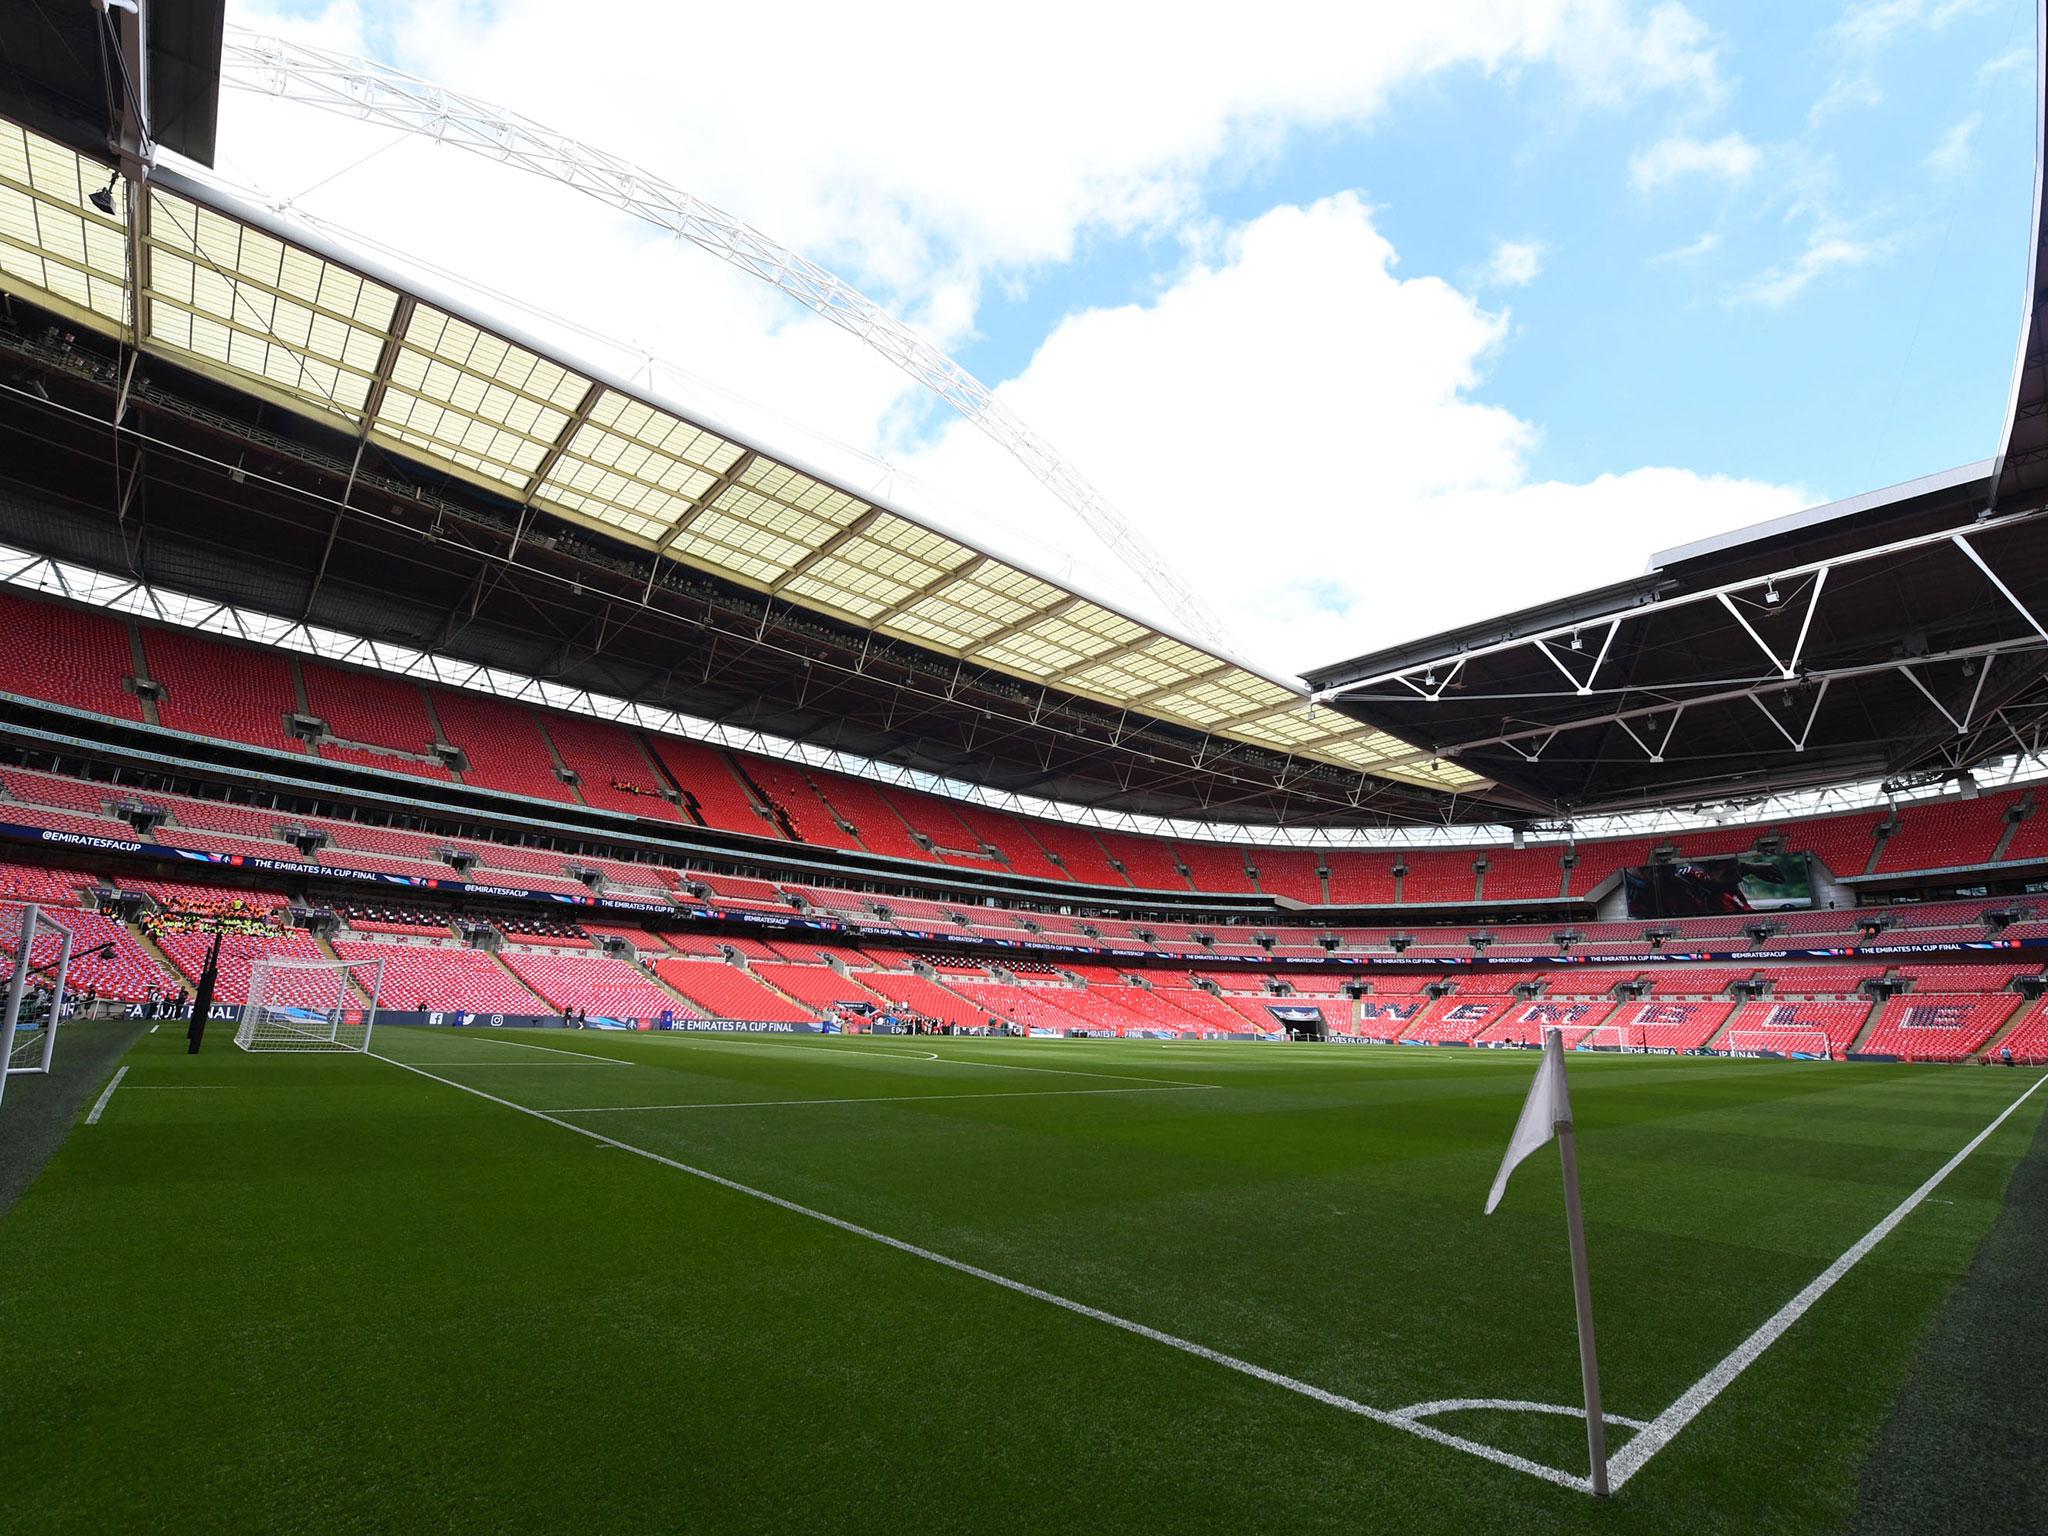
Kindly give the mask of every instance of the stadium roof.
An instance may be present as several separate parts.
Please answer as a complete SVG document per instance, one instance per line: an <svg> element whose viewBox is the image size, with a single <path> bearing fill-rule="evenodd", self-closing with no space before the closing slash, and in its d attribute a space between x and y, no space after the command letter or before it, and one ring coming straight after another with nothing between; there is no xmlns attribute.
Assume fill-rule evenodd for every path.
<svg viewBox="0 0 2048 1536"><path fill-rule="evenodd" d="M2037 497L1989 510L1992 466L1988 461L1657 555L1646 576L1312 672L1311 683L1358 717L1421 741L1563 813L1602 811L1867 778L1956 775L1987 759L2039 748L2048 702L2048 518Z"/></svg>
<svg viewBox="0 0 2048 1536"><path fill-rule="evenodd" d="M1434 789L1474 790L1480 777L1344 714L1312 709L1303 689L1169 632L833 481L493 324L224 191L159 168L147 180L134 251L128 249L124 181L111 216L91 204L107 165L15 124L0 124L0 276L20 296L110 336L138 330L141 349L516 503L593 529L637 550L1018 680L1275 752Z"/></svg>

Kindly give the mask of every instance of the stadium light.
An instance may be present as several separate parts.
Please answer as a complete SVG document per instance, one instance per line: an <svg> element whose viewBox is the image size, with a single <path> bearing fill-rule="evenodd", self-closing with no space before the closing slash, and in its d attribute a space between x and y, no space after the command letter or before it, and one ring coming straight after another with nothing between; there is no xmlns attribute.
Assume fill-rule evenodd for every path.
<svg viewBox="0 0 2048 1536"><path fill-rule="evenodd" d="M110 178L106 187L88 193L88 199L94 207L109 217L115 216L113 189L120 178L117 170Z"/></svg>
<svg viewBox="0 0 2048 1536"><path fill-rule="evenodd" d="M1581 631L1575 627L1571 632L1569 641L1570 647L1573 651L1583 651L1584 646Z"/></svg>
<svg viewBox="0 0 2048 1536"><path fill-rule="evenodd" d="M1778 605L1780 601L1780 595L1773 582L1767 582L1764 596L1766 604L1772 606Z"/></svg>

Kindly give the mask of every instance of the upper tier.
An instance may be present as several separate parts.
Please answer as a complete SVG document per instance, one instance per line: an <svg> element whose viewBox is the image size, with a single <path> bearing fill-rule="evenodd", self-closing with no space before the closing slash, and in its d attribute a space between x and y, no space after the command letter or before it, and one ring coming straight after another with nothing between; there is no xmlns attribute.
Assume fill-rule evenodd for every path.
<svg viewBox="0 0 2048 1536"><path fill-rule="evenodd" d="M1884 811L1675 834L1522 847L1343 850L1285 849L1136 836L1025 816L626 726L326 663L0 591L0 689L99 715L405 777L460 783L546 805L574 805L641 818L666 828L698 826L776 846L859 852L897 861L905 878L943 868L1070 883L1107 893L1256 894L1310 906L1412 907L1585 898L1660 846L1699 857L1746 852L1765 836L1783 837L1788 850L1809 852L1837 879L2048 859L2048 816L2035 815L2032 789L1904 808L1889 832Z"/></svg>

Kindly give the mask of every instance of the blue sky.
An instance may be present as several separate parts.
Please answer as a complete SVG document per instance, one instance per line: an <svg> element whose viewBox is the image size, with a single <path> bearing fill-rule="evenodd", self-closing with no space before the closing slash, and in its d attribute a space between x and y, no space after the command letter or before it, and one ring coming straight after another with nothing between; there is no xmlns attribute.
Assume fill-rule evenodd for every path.
<svg viewBox="0 0 2048 1536"><path fill-rule="evenodd" d="M1441 0L1427 7L1268 3L1250 28L1240 11L1043 4L1029 16L889 0L850 30L832 6L710 10L619 0L597 28L567 0L237 6L237 19L385 59L621 153L827 264L935 337L1057 446L1199 590L1241 654L1287 672L1639 570L1650 551L1993 453L2019 320L2033 179L2034 44L2031 0L1841 0L1791 5L1629 0ZM338 119L231 95L223 124L223 169L339 229L369 234L516 296L628 346L563 332L576 352L649 377L673 394L970 535L1171 623L1163 602L1007 458L850 338L704 256L515 173L407 143L327 181L386 137Z"/></svg>
<svg viewBox="0 0 2048 1536"><path fill-rule="evenodd" d="M1734 131L1781 161L1733 186L1705 175L1652 196L1629 190L1628 160L1659 132L1659 106L1609 114L1574 108L1562 83L1536 71L1510 82L1469 70L1404 91L1379 121L1352 131L1296 134L1278 159L1213 185L1206 204L1228 222L1349 188L1362 192L1409 272L1465 277L1482 269L1497 239L1542 243L1542 277L1508 296L1514 329L1492 365L1486 395L1543 427L1533 473L1576 480L1635 463L1671 463L1848 495L1991 454L2002 419L2022 296L2033 177L2033 27L2030 0L1989 0L1934 27L1904 20L1885 38L1857 44L1840 27L1855 7L1697 4L1691 8L1722 37L1731 94L1707 138ZM960 359L992 382L1016 373L1065 311L1143 299L1185 254L1173 239L1135 237L1091 243L1074 263L1032 274L1023 294L991 297ZM1739 299L1760 276L1796 262L1805 235L1786 176L1824 178L1824 196L1874 249L1866 265L1821 278L1781 305ZM1958 124L1975 120L1959 158L1930 161ZM1696 257L1659 259L1709 235L1714 247ZM1814 111L1839 82L1838 105Z"/></svg>

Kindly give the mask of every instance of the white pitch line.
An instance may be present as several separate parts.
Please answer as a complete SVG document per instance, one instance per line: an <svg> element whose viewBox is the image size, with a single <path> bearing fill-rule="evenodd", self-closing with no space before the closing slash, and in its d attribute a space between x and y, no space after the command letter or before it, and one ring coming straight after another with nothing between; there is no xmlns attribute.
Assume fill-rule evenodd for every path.
<svg viewBox="0 0 2048 1536"><path fill-rule="evenodd" d="M1423 1419L1444 1413L1484 1410L1546 1414L1585 1419L1584 1407L1514 1399L1474 1398L1456 1398L1421 1403L1398 1410L1398 1416L1410 1419ZM1639 1431L1648 1427L1643 1420L1603 1411L1603 1422Z"/></svg>
<svg viewBox="0 0 2048 1536"><path fill-rule="evenodd" d="M1928 1179L1741 1344L1688 1389L1610 1460L1610 1484L1618 1490L1806 1313L1824 1295L1883 1240L2048 1080L2045 1073Z"/></svg>
<svg viewBox="0 0 2048 1536"><path fill-rule="evenodd" d="M98 1123L111 1098L128 1071L128 1067L124 1064L115 1073L86 1116L85 1124L90 1125Z"/></svg>
<svg viewBox="0 0 2048 1536"><path fill-rule="evenodd" d="M1591 1493L1589 1479L1377 1408L1149 1326L888 1235L649 1150L399 1060L372 1052L376 1059L611 1147L896 1251L1135 1335L1337 1409L1572 1490Z"/></svg>
<svg viewBox="0 0 2048 1536"><path fill-rule="evenodd" d="M466 1032L466 1038L486 1040L499 1045L536 1051L543 1051L579 1059L587 1063L623 1067L629 1067L636 1064L623 1059L535 1044L506 1038L498 1035Z"/></svg>
<svg viewBox="0 0 2048 1536"><path fill-rule="evenodd" d="M1189 1084L1175 1087L1151 1086L1122 1089L1026 1090L1011 1092L918 1094L914 1095L858 1096L838 1098L800 1098L759 1101L706 1101L683 1103L554 1109L553 1114L580 1114L626 1112L882 1103L929 1103L962 1100L1015 1099L1054 1096L1087 1096L1153 1094L1205 1090L1212 1085Z"/></svg>

